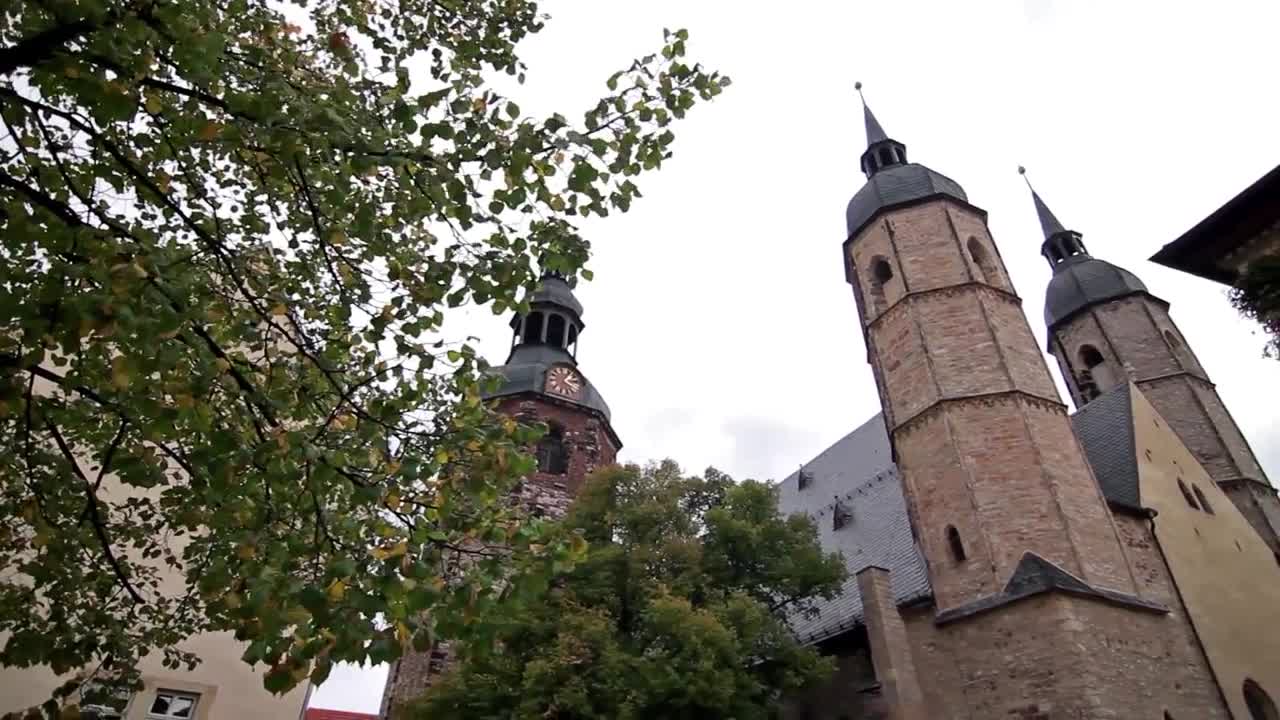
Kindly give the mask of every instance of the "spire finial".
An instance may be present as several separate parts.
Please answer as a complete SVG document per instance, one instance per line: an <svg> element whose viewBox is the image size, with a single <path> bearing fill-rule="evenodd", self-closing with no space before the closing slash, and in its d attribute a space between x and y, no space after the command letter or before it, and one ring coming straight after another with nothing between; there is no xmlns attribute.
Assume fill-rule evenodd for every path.
<svg viewBox="0 0 1280 720"><path fill-rule="evenodd" d="M1047 206L1031 184L1024 166L1018 165L1018 172L1022 176L1033 196L1033 200L1044 235L1047 240L1060 233L1065 232L1065 228Z"/></svg>
<svg viewBox="0 0 1280 720"><path fill-rule="evenodd" d="M864 121L867 145L869 146L889 139L887 135L868 105L862 90L862 83L859 81L855 81L855 89L858 93L862 102L864 110Z"/></svg>

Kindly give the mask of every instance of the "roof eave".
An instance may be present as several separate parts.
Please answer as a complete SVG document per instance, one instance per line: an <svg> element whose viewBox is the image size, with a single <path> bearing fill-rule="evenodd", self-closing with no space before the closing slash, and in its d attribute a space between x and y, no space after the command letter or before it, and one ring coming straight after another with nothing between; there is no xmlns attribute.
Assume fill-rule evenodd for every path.
<svg viewBox="0 0 1280 720"><path fill-rule="evenodd" d="M1277 166L1210 214L1176 239L1165 245L1150 257L1151 261L1164 266L1225 284L1233 284L1235 273L1217 266L1213 260L1241 247L1263 230L1267 221L1257 219L1274 213L1274 198L1280 195L1280 166Z"/></svg>

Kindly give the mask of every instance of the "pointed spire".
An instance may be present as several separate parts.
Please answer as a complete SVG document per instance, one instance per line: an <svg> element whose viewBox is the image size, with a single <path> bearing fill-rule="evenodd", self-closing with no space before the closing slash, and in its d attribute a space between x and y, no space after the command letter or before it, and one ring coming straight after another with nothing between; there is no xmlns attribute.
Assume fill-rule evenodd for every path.
<svg viewBox="0 0 1280 720"><path fill-rule="evenodd" d="M869 146L889 139L886 133L867 103L862 92L862 82L855 82L855 87L862 101L864 112L864 121L867 144Z"/></svg>
<svg viewBox="0 0 1280 720"><path fill-rule="evenodd" d="M1018 171L1026 183L1032 194L1034 204L1044 237L1042 253L1053 267L1057 268L1065 260L1078 256L1088 256L1079 233L1067 229L1055 216L1035 190L1026 174L1025 167L1019 166Z"/></svg>
<svg viewBox="0 0 1280 720"><path fill-rule="evenodd" d="M1046 240L1060 233L1066 232L1066 229L1047 206L1031 184L1027 176L1025 167L1019 166L1018 171L1031 191L1039 220Z"/></svg>
<svg viewBox="0 0 1280 720"><path fill-rule="evenodd" d="M889 137L867 104L862 93L862 82L856 82L855 87L863 103L867 148L861 159L861 168L869 179L882 169L907 164L906 146Z"/></svg>

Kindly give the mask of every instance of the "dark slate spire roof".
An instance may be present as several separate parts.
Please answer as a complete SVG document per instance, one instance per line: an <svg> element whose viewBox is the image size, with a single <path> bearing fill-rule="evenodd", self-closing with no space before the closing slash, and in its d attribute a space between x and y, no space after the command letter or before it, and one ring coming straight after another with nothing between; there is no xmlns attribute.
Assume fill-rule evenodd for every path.
<svg viewBox="0 0 1280 720"><path fill-rule="evenodd" d="M1061 223L1047 206L1039 195L1032 188L1033 201L1035 205L1038 217L1046 240L1061 233L1067 232Z"/></svg>
<svg viewBox="0 0 1280 720"><path fill-rule="evenodd" d="M1110 263L1093 257L1088 253L1080 233L1065 228L1027 180L1039 221L1044 234L1041 252L1053 269L1054 275L1047 286L1044 313L1052 345L1052 333L1059 324L1092 305L1139 293L1148 293L1146 286L1132 273ZM1018 167L1019 172L1026 179L1026 168Z"/></svg>
<svg viewBox="0 0 1280 720"><path fill-rule="evenodd" d="M864 121L866 137L868 145L888 140L888 136L870 108L864 101L863 105L864 113Z"/></svg>
<svg viewBox="0 0 1280 720"><path fill-rule="evenodd" d="M1049 243L1060 235L1072 232L1067 230L1052 212L1031 184L1026 175L1026 167L1018 166L1018 172L1023 178L1032 194L1033 201L1043 233L1046 245L1041 247L1043 253Z"/></svg>
<svg viewBox="0 0 1280 720"><path fill-rule="evenodd" d="M869 180L852 198L846 209L846 223L848 236L855 234L881 211L941 195L951 197L967 203L967 196L956 182L924 166L908 162L905 144L889 137L863 97L863 105L867 147L861 158L861 168ZM856 86L861 97L861 82Z"/></svg>
<svg viewBox="0 0 1280 720"><path fill-rule="evenodd" d="M547 304L559 306L570 311L580 318L583 312L583 307L572 292L572 285L558 274L546 273L541 279L539 286L529 298L531 305Z"/></svg>
<svg viewBox="0 0 1280 720"><path fill-rule="evenodd" d="M515 332L514 343L506 364L490 369L501 381L497 390L485 394L485 400L526 393L544 394L546 372L558 365L577 366L576 356L570 350L575 347L578 335L585 326L582 321L583 307L574 295L571 284L558 274L545 273L538 286L527 298L530 308L528 316L516 315L510 324ZM609 407L597 389L583 376L584 389L577 401L555 396L556 402L570 402L593 411L607 421L610 417ZM558 318L553 325L552 316ZM536 323L531 321L536 314Z"/></svg>

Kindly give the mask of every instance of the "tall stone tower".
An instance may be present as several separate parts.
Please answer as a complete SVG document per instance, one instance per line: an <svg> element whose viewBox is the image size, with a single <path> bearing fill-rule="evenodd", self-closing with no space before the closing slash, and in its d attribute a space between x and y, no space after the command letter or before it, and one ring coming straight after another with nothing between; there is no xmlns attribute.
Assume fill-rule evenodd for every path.
<svg viewBox="0 0 1280 720"><path fill-rule="evenodd" d="M1042 253L1054 271L1045 299L1045 320L1048 330L1048 350L1055 356L1076 406L1080 408L1114 385L1133 381L1280 558L1280 501L1247 442L1188 343L1171 318L1168 303L1150 293L1143 282L1131 272L1089 255L1080 233L1065 228L1033 189L1032 196L1044 235Z"/></svg>
<svg viewBox="0 0 1280 720"><path fill-rule="evenodd" d="M584 327L582 306L573 294L570 284L558 275L546 274L529 300L530 312L512 317L513 344L505 364L494 369L501 379L500 387L485 398L495 402L499 411L526 422L545 422L550 430L535 447L538 469L520 484L518 500L536 514L555 518L563 514L586 478L595 468L612 464L622 444L611 425L609 408L600 394L577 367L577 342ZM448 664L450 658L448 645L440 645L427 652L409 652L392 665L385 685L380 717L392 718L392 708L421 695Z"/></svg>
<svg viewBox="0 0 1280 720"><path fill-rule="evenodd" d="M901 475L913 532L926 562L935 605L925 618L906 617L917 665L928 678L921 701L908 694L894 699L900 718L948 717L1137 718L1136 688L1159 689L1176 717L1222 717L1220 701L1197 685L1196 696L1163 680L1150 659L1172 652L1182 658L1195 650L1188 642L1171 651L1152 642L1173 630L1167 606L1142 597L1117 526L1079 443L989 230L984 211L970 203L958 183L924 166L907 162L905 145L889 137L869 109L863 107L868 146L860 161L868 180L848 204L844 264L853 289L895 459Z"/></svg>

